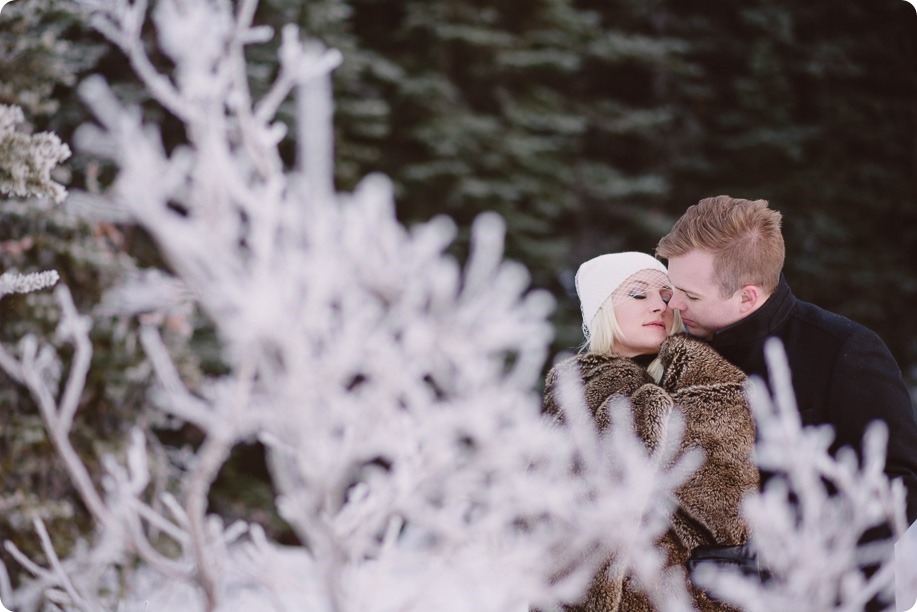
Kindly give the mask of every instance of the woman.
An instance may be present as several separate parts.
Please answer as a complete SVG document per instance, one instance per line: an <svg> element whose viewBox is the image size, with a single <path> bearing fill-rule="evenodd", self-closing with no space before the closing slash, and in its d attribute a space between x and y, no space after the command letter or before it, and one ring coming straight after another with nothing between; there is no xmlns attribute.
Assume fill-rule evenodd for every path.
<svg viewBox="0 0 917 612"><path fill-rule="evenodd" d="M581 377L586 400L600 430L609 427L609 408L612 397L628 396L632 405L635 429L650 451L657 449L668 414L677 405L686 419L682 448L701 447L705 462L676 493L678 505L669 529L659 542L667 554L667 565L683 573L696 607L701 610L730 610L726 605L710 600L701 590L691 586L683 566L696 546L733 546L747 543L747 528L739 513L742 496L758 488L758 472L752 457L755 437L754 424L743 393L744 374L702 341L684 334L677 314L666 306L671 293L665 267L650 255L630 252L599 256L581 265L576 276L576 288L580 300L587 350L553 367L547 377L544 402L546 412L563 417L555 393L559 371L572 368ZM653 610L647 598L624 576L608 576L607 567L598 573L584 601L569 609L590 612Z"/></svg>

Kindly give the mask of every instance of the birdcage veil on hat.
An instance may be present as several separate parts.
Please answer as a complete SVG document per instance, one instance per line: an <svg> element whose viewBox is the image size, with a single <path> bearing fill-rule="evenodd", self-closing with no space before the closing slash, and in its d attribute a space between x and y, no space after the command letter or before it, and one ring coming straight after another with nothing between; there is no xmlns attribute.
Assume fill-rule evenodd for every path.
<svg viewBox="0 0 917 612"><path fill-rule="evenodd" d="M595 316L607 300L614 306L614 299L608 300L626 280L637 273L646 271L645 275L637 276L635 280L639 286L644 286L647 290L660 289L668 284L667 277L660 278L658 272L667 275L667 269L661 262L648 254L637 252L623 252L601 255L585 262L579 268L575 277L575 286L580 303L583 320L583 331L587 339L591 336L590 326Z"/></svg>

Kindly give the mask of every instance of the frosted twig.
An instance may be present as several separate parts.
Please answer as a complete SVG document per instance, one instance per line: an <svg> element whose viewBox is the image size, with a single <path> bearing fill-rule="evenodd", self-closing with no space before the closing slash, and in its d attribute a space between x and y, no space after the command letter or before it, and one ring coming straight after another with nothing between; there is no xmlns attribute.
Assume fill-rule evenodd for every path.
<svg viewBox="0 0 917 612"><path fill-rule="evenodd" d="M49 582L53 581L52 573L46 569L41 567L35 563L25 555L11 541L6 541L3 546L13 558L28 571L37 577L45 581Z"/></svg>
<svg viewBox="0 0 917 612"><path fill-rule="evenodd" d="M238 9L234 32L230 44L231 64L236 102L235 108L239 121L243 143L263 179L267 179L275 175L270 161L280 164L274 157L275 151L266 150L265 145L258 137L259 125L253 112L247 72L247 65L244 54L245 33L251 26L258 0L242 0Z"/></svg>
<svg viewBox="0 0 917 612"><path fill-rule="evenodd" d="M23 380L38 404L39 409L52 442L83 501L97 520L104 522L110 518L110 513L99 495L85 466L69 440L69 431L70 423L65 423L60 417L60 411L50 391L47 387L39 371L34 368L34 360L26 353L21 368ZM77 386L84 383L84 379L81 381L75 380L73 384Z"/></svg>
<svg viewBox="0 0 917 612"><path fill-rule="evenodd" d="M42 549L46 556L53 570L57 583L64 588L72 603L78 606L84 610L93 610L98 608L89 604L77 591L63 567L50 539L49 535L43 523L39 518L35 518L33 524L40 539Z"/></svg>
<svg viewBox="0 0 917 612"><path fill-rule="evenodd" d="M151 507L138 499L135 499L133 506L137 511L139 515L157 529L167 534L177 542L183 544L187 544L188 540L187 532L183 529L170 521L157 512Z"/></svg>
<svg viewBox="0 0 917 612"><path fill-rule="evenodd" d="M43 272L27 274L20 274L8 271L0 275L0 296L16 293L28 293L54 285L59 280L59 276L57 272L52 270Z"/></svg>
<svg viewBox="0 0 917 612"><path fill-rule="evenodd" d="M8 571L5 564L0 560L0 600L11 601L12 595L12 587Z"/></svg>
<svg viewBox="0 0 917 612"><path fill-rule="evenodd" d="M55 295L62 311L61 321L59 325L59 335L71 341L75 349L64 391L61 397L58 414L61 430L69 432L84 389L92 358L92 346L89 336L90 324L88 318L81 316L77 311L68 288L64 285L55 290Z"/></svg>
<svg viewBox="0 0 917 612"><path fill-rule="evenodd" d="M157 377L164 389L171 393L176 393L186 394L187 390L180 377L156 328L150 325L145 325L140 328L139 336L146 355L152 365Z"/></svg>
<svg viewBox="0 0 917 612"><path fill-rule="evenodd" d="M128 57L132 67L140 79L161 104L178 118L188 121L193 119L189 106L182 96L169 79L157 71L146 52L143 45L140 25L144 22L147 9L147 0L137 0L132 4L125 0L125 4L129 7L122 22L122 32L125 37L111 40L116 44L121 47Z"/></svg>
<svg viewBox="0 0 917 612"><path fill-rule="evenodd" d="M215 610L219 601L219 580L215 570L215 566L208 551L208 540L206 526L207 493L220 468L227 457L231 445L228 440L211 434L205 441L197 454L196 464L190 476L187 488L187 505L189 524L190 545L198 574L198 580L205 593L207 611Z"/></svg>
<svg viewBox="0 0 917 612"><path fill-rule="evenodd" d="M282 32L282 40L280 54L280 70L267 93L259 101L255 108L254 115L256 120L262 123L267 123L275 116L280 106L289 95L296 82L294 66L298 65L301 59L301 44L298 39L298 29L293 26L286 26Z"/></svg>
<svg viewBox="0 0 917 612"><path fill-rule="evenodd" d="M301 121L297 124L298 166L307 181L315 202L327 202L332 200L334 189L333 161L334 157L332 124L333 108L331 100L331 81L323 74L307 74L299 74L296 89L296 99L297 115L302 118L309 117L309 122ZM326 61L329 71L336 65Z"/></svg>
<svg viewBox="0 0 917 612"><path fill-rule="evenodd" d="M130 536L130 545L143 560L162 575L185 582L193 582L195 578L195 571L186 562L169 558L158 551L148 540L138 517L134 516L128 516L126 521L127 525L127 531Z"/></svg>
<svg viewBox="0 0 917 612"><path fill-rule="evenodd" d="M0 345L0 366L6 374L15 381L22 384L24 382L21 370L21 365L14 357L10 355L6 348Z"/></svg>

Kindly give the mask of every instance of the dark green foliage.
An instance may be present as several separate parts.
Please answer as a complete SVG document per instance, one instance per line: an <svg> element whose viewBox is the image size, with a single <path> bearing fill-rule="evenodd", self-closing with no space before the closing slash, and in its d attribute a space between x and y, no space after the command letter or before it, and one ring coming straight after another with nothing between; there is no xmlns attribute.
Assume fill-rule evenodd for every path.
<svg viewBox="0 0 917 612"><path fill-rule="evenodd" d="M78 73L93 66L104 50L100 44L78 44L73 39L81 37L77 32L82 29L79 14L73 4L64 0L29 0L29 2L15 2L3 7L0 37L0 103L20 106L31 116L53 113L61 109L58 87L73 87Z"/></svg>
<svg viewBox="0 0 917 612"><path fill-rule="evenodd" d="M721 194L767 199L785 214L789 279L801 296L848 315L879 331L903 365L917 363L917 325L904 314L917 284L908 262L915 261L914 228L917 205L915 180L915 13L901 0L869 3L730 1L655 2L558 0L518 3L357 0L300 4L271 0L262 5L260 18L274 25L291 18L316 37L344 52L344 62L335 75L338 182L346 190L371 171L383 171L396 181L400 217L409 222L446 212L464 229L481 210L498 210L508 222L508 254L528 265L536 285L550 289L558 298L557 349L572 348L581 338L572 276L578 263L601 252L625 249L650 251L686 207L705 196Z"/></svg>

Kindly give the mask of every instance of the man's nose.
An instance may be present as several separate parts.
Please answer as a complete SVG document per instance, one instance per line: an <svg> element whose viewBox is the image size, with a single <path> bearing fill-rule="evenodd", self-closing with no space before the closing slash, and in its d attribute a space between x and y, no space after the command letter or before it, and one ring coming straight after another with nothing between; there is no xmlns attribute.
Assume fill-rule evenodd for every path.
<svg viewBox="0 0 917 612"><path fill-rule="evenodd" d="M684 299L675 291L672 296L669 300L667 306L673 310L683 311L686 307L686 303Z"/></svg>

